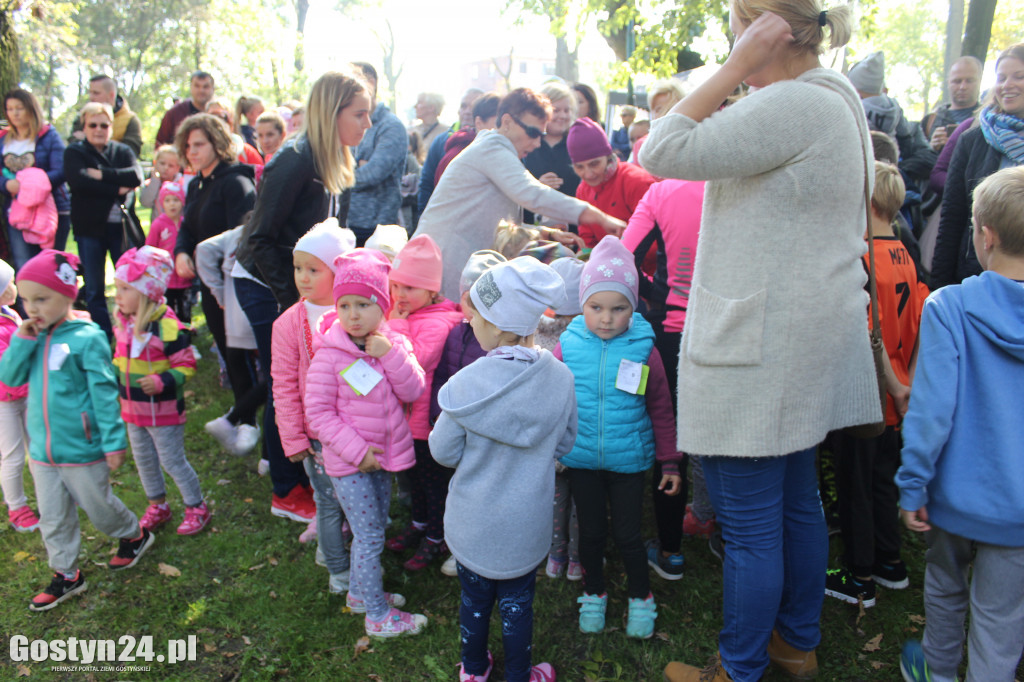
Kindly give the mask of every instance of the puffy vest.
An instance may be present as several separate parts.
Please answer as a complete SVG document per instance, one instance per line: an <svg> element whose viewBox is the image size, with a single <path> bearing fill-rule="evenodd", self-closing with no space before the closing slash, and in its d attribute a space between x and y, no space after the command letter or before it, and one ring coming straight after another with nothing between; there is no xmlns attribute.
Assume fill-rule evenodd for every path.
<svg viewBox="0 0 1024 682"><path fill-rule="evenodd" d="M578 411L578 433L574 449L560 460L566 467L629 473L645 471L653 465L655 451L655 441L644 395L633 395L615 387L621 360L626 359L646 365L653 348L655 336L651 325L634 311L632 327L614 339L604 341L586 329L582 314L572 321L560 339L563 360L574 374Z"/></svg>

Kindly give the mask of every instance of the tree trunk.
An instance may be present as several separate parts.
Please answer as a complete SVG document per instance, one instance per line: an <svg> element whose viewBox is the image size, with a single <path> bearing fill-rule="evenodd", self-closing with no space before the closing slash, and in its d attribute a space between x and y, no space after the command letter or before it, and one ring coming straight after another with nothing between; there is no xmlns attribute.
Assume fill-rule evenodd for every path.
<svg viewBox="0 0 1024 682"><path fill-rule="evenodd" d="M565 35L556 37L556 53L555 74L559 77L570 83L579 81L578 56L578 47L570 52Z"/></svg>
<svg viewBox="0 0 1024 682"><path fill-rule="evenodd" d="M304 27L309 7L309 0L295 0L297 16L297 22L296 26L297 34L297 38L294 56L294 68L297 73L301 73L304 69Z"/></svg>
<svg viewBox="0 0 1024 682"><path fill-rule="evenodd" d="M961 43L963 36L963 31L965 4L964 0L950 0L946 29L944 63L944 75L948 76L953 64L961 55ZM941 102L949 101L949 95L947 78L943 77L942 84Z"/></svg>
<svg viewBox="0 0 1024 682"><path fill-rule="evenodd" d="M0 92L5 92L18 86L20 77L20 55L17 37L14 30L11 13L7 11L0 11Z"/></svg>
<svg viewBox="0 0 1024 682"><path fill-rule="evenodd" d="M969 5L961 52L962 55L973 56L979 59L984 64L989 45L997 0L971 0Z"/></svg>

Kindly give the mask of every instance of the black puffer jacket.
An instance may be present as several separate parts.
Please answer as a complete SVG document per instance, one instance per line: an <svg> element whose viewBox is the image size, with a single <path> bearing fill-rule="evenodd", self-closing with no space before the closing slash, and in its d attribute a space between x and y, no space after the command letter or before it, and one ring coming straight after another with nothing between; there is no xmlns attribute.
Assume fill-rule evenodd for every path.
<svg viewBox="0 0 1024 682"><path fill-rule="evenodd" d="M295 303L299 298L294 283L292 251L296 242L314 225L326 219L331 213L332 196L324 186L315 168L312 151L303 134L286 143L272 158L264 170L253 217L243 230L236 255L237 261L250 273L268 285L283 310ZM335 211L341 225L345 225L347 206Z"/></svg>
<svg viewBox="0 0 1024 682"><path fill-rule="evenodd" d="M936 289L946 285L959 283L965 278L983 272L973 248L971 222L972 224L973 191L985 178L999 170L1003 155L987 143L980 128L976 127L968 130L961 135L952 156L944 189L939 229L937 235L931 270L931 288Z"/></svg>
<svg viewBox="0 0 1024 682"><path fill-rule="evenodd" d="M74 235L78 237L104 238L109 217L114 206L133 202L133 196L119 194L119 187L138 187L142 181L142 172L134 154L128 146L115 141L109 142L102 152L86 141L78 141L69 145L64 151L63 163L65 178L71 191L70 214ZM86 169L100 169L104 175L101 180L92 179L85 174Z"/></svg>
<svg viewBox="0 0 1024 682"><path fill-rule="evenodd" d="M240 225L245 214L252 209L255 202L254 168L245 164L230 164L222 162L207 176L198 175L189 182L182 223L178 233L174 254L184 253L193 258L196 246L201 242Z"/></svg>

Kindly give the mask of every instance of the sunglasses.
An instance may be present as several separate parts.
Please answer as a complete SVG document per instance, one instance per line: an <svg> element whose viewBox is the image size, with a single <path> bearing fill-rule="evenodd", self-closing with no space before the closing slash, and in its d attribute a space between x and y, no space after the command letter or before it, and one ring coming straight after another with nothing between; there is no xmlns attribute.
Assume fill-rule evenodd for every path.
<svg viewBox="0 0 1024 682"><path fill-rule="evenodd" d="M100 128L105 130L109 128L111 124L107 123L88 123L86 127L90 129Z"/></svg>
<svg viewBox="0 0 1024 682"><path fill-rule="evenodd" d="M539 138L545 134L543 130L533 126L529 126L525 124L512 114L509 114L510 118L519 126L521 127L528 136L533 139Z"/></svg>

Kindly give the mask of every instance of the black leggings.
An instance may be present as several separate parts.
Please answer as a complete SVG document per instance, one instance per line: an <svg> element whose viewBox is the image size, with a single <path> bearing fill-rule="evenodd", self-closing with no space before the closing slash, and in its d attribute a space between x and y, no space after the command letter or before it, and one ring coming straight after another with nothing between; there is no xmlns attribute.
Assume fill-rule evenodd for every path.
<svg viewBox="0 0 1024 682"><path fill-rule="evenodd" d="M411 489L411 509L413 522L426 523L426 536L431 539L439 540L444 538L443 522L449 481L453 470L438 464L430 454L428 441L416 439L414 445L416 463L408 472Z"/></svg>
<svg viewBox="0 0 1024 682"><path fill-rule="evenodd" d="M200 286L201 298L201 306L206 319L207 326L214 338L217 348L223 359L235 401L229 420L234 424L244 423L250 425L256 425L256 412L266 399L266 385L255 381L256 374L250 358L250 350L227 347L224 313L213 294L202 282Z"/></svg>

